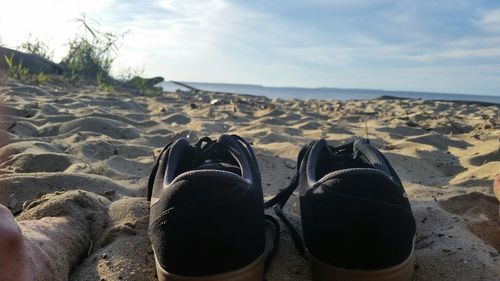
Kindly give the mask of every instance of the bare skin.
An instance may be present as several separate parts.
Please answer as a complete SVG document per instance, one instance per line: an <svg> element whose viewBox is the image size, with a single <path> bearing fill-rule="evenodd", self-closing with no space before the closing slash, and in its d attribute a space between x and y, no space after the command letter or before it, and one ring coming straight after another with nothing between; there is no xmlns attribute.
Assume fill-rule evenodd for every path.
<svg viewBox="0 0 500 281"><path fill-rule="evenodd" d="M0 231L2 239L0 239L0 266L0 280L11 280L15 281L34 280L34 274L37 270L36 269L35 256L29 242L26 239L22 234L22 232L9 210L4 206L0 204ZM40 263L44 263L41 259Z"/></svg>
<svg viewBox="0 0 500 281"><path fill-rule="evenodd" d="M26 212L21 218L35 218L46 215L54 210L54 206L72 210L61 216L50 216L37 219L29 219L16 222L10 211L4 206L0 204L0 281L52 281L67 280L72 269L87 253L91 246L91 242L95 237L95 230L90 226L93 222L103 228L103 224L88 214L94 211L101 212L99 203L92 203L96 199L91 197L92 205L86 205L76 199L84 195L70 192L70 197L67 193L64 198L55 196ZM78 208L82 208L80 212L75 212Z"/></svg>
<svg viewBox="0 0 500 281"><path fill-rule="evenodd" d="M494 183L494 192L497 198L500 200L500 174L496 176Z"/></svg>

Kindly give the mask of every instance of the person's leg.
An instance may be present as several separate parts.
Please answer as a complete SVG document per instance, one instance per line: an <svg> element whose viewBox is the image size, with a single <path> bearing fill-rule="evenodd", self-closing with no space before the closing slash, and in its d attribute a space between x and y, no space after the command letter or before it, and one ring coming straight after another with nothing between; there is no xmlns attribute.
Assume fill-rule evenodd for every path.
<svg viewBox="0 0 500 281"><path fill-rule="evenodd" d="M35 263L31 252L31 248L25 238L22 234L21 230L15 221L10 211L4 206L0 204L0 280L9 280L16 281L33 280L35 275Z"/></svg>
<svg viewBox="0 0 500 281"><path fill-rule="evenodd" d="M500 174L498 175L496 175L493 185L494 193L499 201L500 201ZM499 207L498 214L500 217L500 209Z"/></svg>
<svg viewBox="0 0 500 281"><path fill-rule="evenodd" d="M0 212L0 280L22 281L41 280L67 280L72 267L83 257L87 254L91 247L92 241L106 226L105 209L109 203L107 199L93 194L79 191L72 191L57 195L45 195L41 200L34 202L33 206L19 215L17 219L22 221L16 223L9 210L2 206Z"/></svg>
<svg viewBox="0 0 500 281"><path fill-rule="evenodd" d="M500 174L496 176L494 183L494 192L496 196L498 199L499 201L500 199Z"/></svg>

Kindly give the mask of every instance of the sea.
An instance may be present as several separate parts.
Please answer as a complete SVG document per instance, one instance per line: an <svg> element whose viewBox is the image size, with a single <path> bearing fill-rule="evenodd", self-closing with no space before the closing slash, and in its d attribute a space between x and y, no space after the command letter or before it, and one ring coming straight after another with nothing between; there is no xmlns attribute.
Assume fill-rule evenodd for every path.
<svg viewBox="0 0 500 281"><path fill-rule="evenodd" d="M463 94L441 93L425 92L403 91L395 91L362 89L326 88L277 87L272 87L256 85L242 84L210 83L194 82L181 82L200 90L218 92L222 92L253 95L264 96L271 98L285 98L308 99L333 99L342 100L365 99L372 99L384 96L390 96L404 98L409 98L431 100L445 100L462 101L477 102L497 104L500 106L500 93L497 95L481 95ZM178 89L185 90L188 89L168 81L159 84L167 91L174 91Z"/></svg>

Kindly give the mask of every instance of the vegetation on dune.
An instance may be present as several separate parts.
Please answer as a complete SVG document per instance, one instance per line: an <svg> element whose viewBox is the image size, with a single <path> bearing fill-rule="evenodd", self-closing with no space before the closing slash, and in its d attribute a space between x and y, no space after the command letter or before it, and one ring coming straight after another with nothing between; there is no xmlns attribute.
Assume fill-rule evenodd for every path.
<svg viewBox="0 0 500 281"><path fill-rule="evenodd" d="M30 34L29 39L21 44L17 49L28 54L34 54L46 59L51 60L53 59L53 52L46 43L45 43L34 37Z"/></svg>
<svg viewBox="0 0 500 281"><path fill-rule="evenodd" d="M127 32L123 33L104 32L100 30L99 22L87 19L84 14L83 16L75 21L81 24L82 32L78 33L68 44L69 50L60 63L63 68L63 75L69 82L78 84L82 83L95 85L100 89L107 92L112 91L116 88L125 88L138 94L147 95L162 93L161 87L155 87L156 84L163 81L163 78L157 77L150 79L141 78L137 71L129 69L116 80L110 73L112 65L117 55L122 40ZM32 75L29 70L23 66L22 62L16 64L11 56L5 56L4 58L8 66L8 75L12 78L34 83L40 84L50 79L50 76L42 72L36 75ZM53 54L48 45L30 35L29 39L20 45L17 49L25 53L38 56L45 59L52 60Z"/></svg>
<svg viewBox="0 0 500 281"><path fill-rule="evenodd" d="M110 73L111 67L119 48L118 44L125 34L117 34L109 32L103 32L99 30L99 23L87 20L83 15L82 18L75 20L81 23L84 30L83 34L77 36L69 42L69 50L67 54L63 59L61 63L65 68L65 76L71 81L77 82L84 81L94 81L99 85L110 83L112 79Z"/></svg>
<svg viewBox="0 0 500 281"><path fill-rule="evenodd" d="M24 81L33 83L39 85L47 81L50 78L46 74L42 72L35 74L30 74L29 69L23 66L22 62L16 64L14 61L14 56L12 55L10 56L4 55L4 58L8 67L7 71L7 75L12 78Z"/></svg>
<svg viewBox="0 0 500 281"><path fill-rule="evenodd" d="M23 67L22 63L16 64L14 62L14 56L12 55L10 56L4 55L4 58L7 64L8 68L8 76L16 79L27 80L28 80L29 76L29 71L25 68Z"/></svg>

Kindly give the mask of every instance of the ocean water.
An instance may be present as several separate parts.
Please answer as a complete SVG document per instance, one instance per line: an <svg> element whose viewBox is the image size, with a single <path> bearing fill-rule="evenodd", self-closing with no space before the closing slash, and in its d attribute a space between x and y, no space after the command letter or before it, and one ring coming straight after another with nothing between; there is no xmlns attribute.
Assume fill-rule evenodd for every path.
<svg viewBox="0 0 500 281"><path fill-rule="evenodd" d="M407 98L413 98L431 100L448 100L473 101L500 104L500 94L495 96L439 93L400 91L368 90L364 89L317 88L281 87L268 87L256 85L232 84L214 83L182 82L195 88L207 91L224 92L265 96L271 98L286 98L309 99L335 99L339 100L362 99L371 99L386 95ZM187 89L170 82L164 82L160 84L166 91L174 91L178 89L185 90Z"/></svg>

